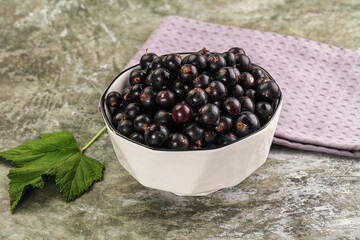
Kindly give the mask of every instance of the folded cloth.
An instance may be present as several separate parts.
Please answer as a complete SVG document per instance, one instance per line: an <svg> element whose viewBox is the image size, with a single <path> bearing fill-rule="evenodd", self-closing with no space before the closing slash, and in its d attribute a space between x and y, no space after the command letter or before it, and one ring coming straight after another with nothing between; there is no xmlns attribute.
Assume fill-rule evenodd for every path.
<svg viewBox="0 0 360 240"><path fill-rule="evenodd" d="M304 39L271 33L207 23L174 16L169 16L164 18L145 43L130 61L127 66L133 65L139 62L140 57L144 54L146 49L159 55L171 52L184 52L197 51L205 46L208 50L223 52L232 47L242 47L253 62L265 68L278 83L284 95L284 102L283 107L273 142L282 145L294 148L360 158L360 52L336 47Z"/></svg>

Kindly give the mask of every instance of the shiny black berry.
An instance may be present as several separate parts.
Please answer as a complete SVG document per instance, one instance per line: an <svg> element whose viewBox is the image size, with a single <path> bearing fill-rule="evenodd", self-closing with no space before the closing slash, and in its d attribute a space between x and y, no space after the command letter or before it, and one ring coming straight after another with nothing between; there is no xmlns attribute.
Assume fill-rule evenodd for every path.
<svg viewBox="0 0 360 240"><path fill-rule="evenodd" d="M227 94L227 89L223 83L219 81L214 81L209 84L209 85L205 90L209 95L210 100L213 101L221 100L225 99L225 98Z"/></svg>
<svg viewBox="0 0 360 240"><path fill-rule="evenodd" d="M143 105L146 110L150 110L154 108L155 106L155 99L156 93L153 87L149 86L147 87L145 87L141 93L139 99L140 103Z"/></svg>
<svg viewBox="0 0 360 240"><path fill-rule="evenodd" d="M131 99L129 95L130 89L130 87L128 87L124 89L121 94L122 96L122 101L123 105L126 105L131 102Z"/></svg>
<svg viewBox="0 0 360 240"><path fill-rule="evenodd" d="M182 64L182 56L178 54L168 54L165 58L164 63L165 67L169 70L175 74L178 72Z"/></svg>
<svg viewBox="0 0 360 240"><path fill-rule="evenodd" d="M169 70L162 68L158 68L151 73L151 79L150 81L152 86L158 91L169 88L172 84L173 80L173 76L171 72Z"/></svg>
<svg viewBox="0 0 360 240"><path fill-rule="evenodd" d="M151 64L154 59L157 58L157 55L153 53L147 53L143 55L140 60L140 66L142 69L146 69L149 64Z"/></svg>
<svg viewBox="0 0 360 240"><path fill-rule="evenodd" d="M234 48L231 48L227 51L235 54L245 54L246 55L245 51L241 48L237 47L232 47Z"/></svg>
<svg viewBox="0 0 360 240"><path fill-rule="evenodd" d="M190 64L185 64L180 68L179 72L179 76L183 83L187 84L192 82L198 76L198 72L195 66Z"/></svg>
<svg viewBox="0 0 360 240"><path fill-rule="evenodd" d="M220 54L218 53L213 53L215 54L210 54L206 56L207 66L207 68L210 72L215 73L221 68L224 67L228 66L227 65L225 58Z"/></svg>
<svg viewBox="0 0 360 240"><path fill-rule="evenodd" d="M208 75L204 74L201 74L195 78L192 83L192 87L195 88L202 88L204 89L208 86L211 81L211 79Z"/></svg>
<svg viewBox="0 0 360 240"><path fill-rule="evenodd" d="M180 133L174 133L170 135L168 141L168 147L171 149L189 149L189 142L188 138L184 135Z"/></svg>
<svg viewBox="0 0 360 240"><path fill-rule="evenodd" d="M261 123L263 125L272 117L273 113L273 109L270 103L266 102L259 102L256 104L255 111L255 112Z"/></svg>
<svg viewBox="0 0 360 240"><path fill-rule="evenodd" d="M240 101L236 98L232 97L227 97L223 103L223 107L224 111L225 114L231 117L234 117L238 115L241 111L241 105Z"/></svg>
<svg viewBox="0 0 360 240"><path fill-rule="evenodd" d="M151 70L153 71L159 68L164 68L165 66L163 61L161 57L158 57L154 59L150 66L151 66Z"/></svg>
<svg viewBox="0 0 360 240"><path fill-rule="evenodd" d="M117 127L117 130L123 135L127 137L132 133L134 129L133 128L133 124L131 120L125 119L127 120L124 120L120 122L119 123Z"/></svg>
<svg viewBox="0 0 360 240"><path fill-rule="evenodd" d="M213 130L209 130L205 131L203 138L203 142L207 147L209 144L213 144L216 143L217 139L218 136L217 131Z"/></svg>
<svg viewBox="0 0 360 240"><path fill-rule="evenodd" d="M171 114L171 113L165 110L158 110L154 115L154 123L157 124L162 124L168 126L172 123Z"/></svg>
<svg viewBox="0 0 360 240"><path fill-rule="evenodd" d="M266 77L265 73L260 69L258 68L252 68L250 72L253 76L255 79L256 80L260 78L261 77Z"/></svg>
<svg viewBox="0 0 360 240"><path fill-rule="evenodd" d="M159 124L152 124L147 130L145 133L145 141L149 146L158 147L159 147L168 139L169 135L169 131L166 126Z"/></svg>
<svg viewBox="0 0 360 240"><path fill-rule="evenodd" d="M232 67L236 66L236 61L235 54L231 52L227 51L229 52L226 52L222 53L222 55L225 59L227 64L227 66Z"/></svg>
<svg viewBox="0 0 360 240"><path fill-rule="evenodd" d="M252 89L246 89L244 93L244 96L246 96L250 98L251 100L255 102L256 98L256 90Z"/></svg>
<svg viewBox="0 0 360 240"><path fill-rule="evenodd" d="M193 108L197 108L202 106L208 102L208 99L207 94L203 89L199 88L194 88L188 92L186 99L186 103Z"/></svg>
<svg viewBox="0 0 360 240"><path fill-rule="evenodd" d="M254 113L250 112L242 112L236 120L235 119L234 126L234 133L240 138L250 134L254 132L260 128L260 122L258 118Z"/></svg>
<svg viewBox="0 0 360 240"><path fill-rule="evenodd" d="M144 133L151 124L152 122L150 117L146 114L139 114L134 120L134 127L136 131L140 133Z"/></svg>
<svg viewBox="0 0 360 240"><path fill-rule="evenodd" d="M115 128L117 128L118 124L122 121L126 119L126 117L125 113L121 112L119 112L115 114L114 115L112 119L112 123Z"/></svg>
<svg viewBox="0 0 360 240"><path fill-rule="evenodd" d="M240 71L241 72L249 72L251 67L251 61L249 57L247 55L243 54L235 54L236 62L236 66Z"/></svg>
<svg viewBox="0 0 360 240"><path fill-rule="evenodd" d="M215 127L215 130L220 133L226 132L231 130L233 126L233 121L231 117L227 116L221 116L220 121Z"/></svg>
<svg viewBox="0 0 360 240"><path fill-rule="evenodd" d="M255 82L255 88L256 88L260 85L265 82L270 82L274 81L270 79L265 77L262 77L258 78Z"/></svg>
<svg viewBox="0 0 360 240"><path fill-rule="evenodd" d="M136 84L132 86L131 85L128 95L130 99L130 101L138 101L140 95L143 89L143 85L141 84Z"/></svg>
<svg viewBox="0 0 360 240"><path fill-rule="evenodd" d="M242 112L246 111L255 112L255 106L254 101L250 98L246 96L243 96L242 98L241 96L239 100L241 104L241 110Z"/></svg>
<svg viewBox="0 0 360 240"><path fill-rule="evenodd" d="M242 73L241 74L238 82L243 88L247 89L253 87L255 84L255 80L251 74L247 72L244 72Z"/></svg>
<svg viewBox="0 0 360 240"><path fill-rule="evenodd" d="M259 85L257 89L257 97L261 100L273 102L274 101L278 98L279 98L281 94L279 86L274 82L273 81L271 82L264 82Z"/></svg>
<svg viewBox="0 0 360 240"><path fill-rule="evenodd" d="M236 85L239 78L240 78L238 70L234 70L234 67L224 67L220 69L219 69L217 73L216 74L215 79L222 82L226 87L230 88Z"/></svg>
<svg viewBox="0 0 360 240"><path fill-rule="evenodd" d="M227 145L231 143L236 141L238 138L234 133L230 132L226 132L219 135L218 140L218 145Z"/></svg>
<svg viewBox="0 0 360 240"><path fill-rule="evenodd" d="M141 111L140 107L139 107L138 103L132 102L134 103L129 103L125 108L124 113L126 117L126 119L132 120L136 118L135 117L139 115Z"/></svg>
<svg viewBox="0 0 360 240"><path fill-rule="evenodd" d="M186 64L191 64L195 66L197 68L198 72L201 72L205 70L207 65L206 62L206 60L204 56L198 53L192 53L194 54L190 54L185 57L184 56L183 63Z"/></svg>
<svg viewBox="0 0 360 240"><path fill-rule="evenodd" d="M186 126L184 130L184 133L188 138L191 143L195 143L199 145L201 145L201 141L203 138L205 131L203 128L196 123L193 122Z"/></svg>
<svg viewBox="0 0 360 240"><path fill-rule="evenodd" d="M236 98L238 99L244 95L244 91L243 87L240 86L242 85L237 84L232 88L231 92L231 96Z"/></svg>
<svg viewBox="0 0 360 240"><path fill-rule="evenodd" d="M161 90L163 91L159 91L156 95L156 102L158 107L163 108L169 108L173 107L176 102L176 98L174 93L170 90Z"/></svg>
<svg viewBox="0 0 360 240"><path fill-rule="evenodd" d="M193 112L192 108L187 105L188 104L182 103L178 103L180 104L175 105L172 110L172 118L174 122L180 124L184 124L190 121L191 117L192 119Z"/></svg>
<svg viewBox="0 0 360 240"><path fill-rule="evenodd" d="M181 82L179 81L175 81L172 86L171 89L174 93L178 102L184 100L187 95L187 94L189 87Z"/></svg>
<svg viewBox="0 0 360 240"><path fill-rule="evenodd" d="M122 100L122 97L120 93L115 91L113 91L109 93L106 98L106 104L110 107L117 107L121 104Z"/></svg>
<svg viewBox="0 0 360 240"><path fill-rule="evenodd" d="M129 82L131 86L137 84L144 84L145 82L146 76L146 72L144 70L140 69L135 69L130 73L129 78Z"/></svg>
<svg viewBox="0 0 360 240"><path fill-rule="evenodd" d="M135 132L130 135L130 139L131 139L137 142L141 143L145 143L145 139L143 134L136 132Z"/></svg>
<svg viewBox="0 0 360 240"><path fill-rule="evenodd" d="M220 110L216 105L209 103L208 103L199 109L198 114L198 120L201 125L205 127L211 127L215 125L219 122L220 118Z"/></svg>

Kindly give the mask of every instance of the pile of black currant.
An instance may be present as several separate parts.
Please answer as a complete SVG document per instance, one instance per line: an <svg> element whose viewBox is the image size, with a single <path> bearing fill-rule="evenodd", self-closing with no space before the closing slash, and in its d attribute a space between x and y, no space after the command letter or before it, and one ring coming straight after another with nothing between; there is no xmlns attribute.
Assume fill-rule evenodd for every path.
<svg viewBox="0 0 360 240"><path fill-rule="evenodd" d="M198 52L183 56L176 54L171 54L159 56L153 53L145 53L140 60L140 68L132 70L129 77L130 87L126 88L120 92L114 91L109 93L106 97L106 104L112 109L112 123L119 133L135 141L157 148L182 149L200 149L229 144L252 133L257 130L271 118L281 93L277 84L267 76L265 72L251 62L243 49L235 47L223 53L210 52L205 48Z"/></svg>

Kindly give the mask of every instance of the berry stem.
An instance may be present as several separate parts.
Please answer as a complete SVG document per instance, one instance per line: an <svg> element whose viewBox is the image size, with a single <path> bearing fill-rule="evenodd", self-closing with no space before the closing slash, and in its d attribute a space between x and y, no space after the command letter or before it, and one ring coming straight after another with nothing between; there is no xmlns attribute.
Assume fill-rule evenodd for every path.
<svg viewBox="0 0 360 240"><path fill-rule="evenodd" d="M148 54L148 49L147 47L145 55L147 56Z"/></svg>
<svg viewBox="0 0 360 240"><path fill-rule="evenodd" d="M81 147L80 152L83 152L96 140L107 128L105 125L91 140L89 143L82 148Z"/></svg>

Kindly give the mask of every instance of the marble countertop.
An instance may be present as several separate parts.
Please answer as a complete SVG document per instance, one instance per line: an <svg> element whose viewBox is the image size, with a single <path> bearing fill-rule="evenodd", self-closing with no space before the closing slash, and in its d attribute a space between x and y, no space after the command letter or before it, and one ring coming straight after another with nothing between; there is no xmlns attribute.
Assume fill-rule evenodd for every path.
<svg viewBox="0 0 360 240"><path fill-rule="evenodd" d="M0 0L0 141L0 151L14 147L26 141L38 138L40 133L67 130L73 133L81 145L86 144L104 125L97 107L100 94L141 46L162 18L167 15L177 15L204 21L301 37L345 48L360 49L360 3L353 0L316 0L310 1L281 0L205 1L172 1L168 0L150 1L111 0L107 1L84 1L78 0L40 1ZM67 204L55 184L49 181L43 189L30 189L21 201L14 214L10 213L7 174L12 165L0 159L0 239L340 239L357 239L360 235L360 160L343 157L295 150L277 146L272 147L267 162L243 182L235 187L219 191L206 197L181 197L168 193L143 187L123 169L117 161L108 136L104 134L86 153L105 164L104 179L93 186L90 192Z"/></svg>

